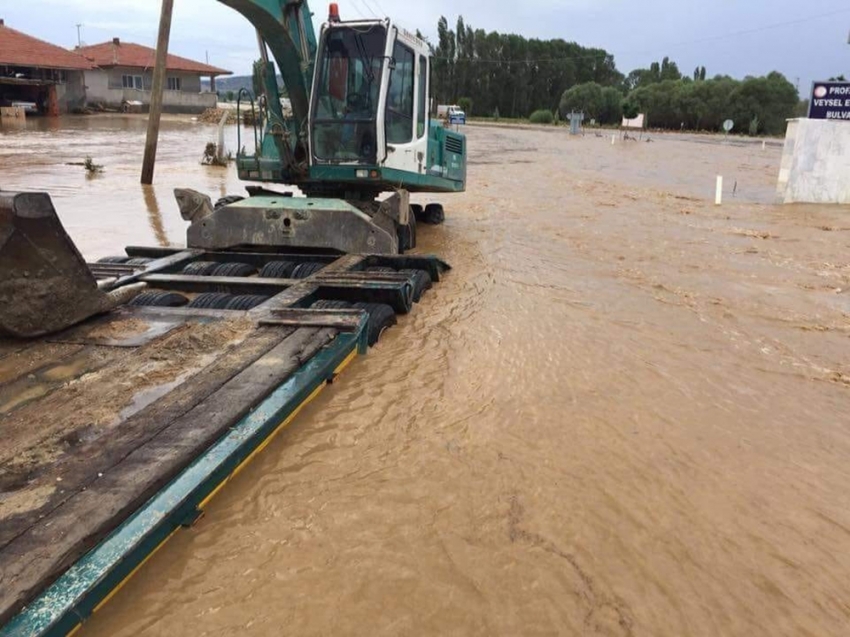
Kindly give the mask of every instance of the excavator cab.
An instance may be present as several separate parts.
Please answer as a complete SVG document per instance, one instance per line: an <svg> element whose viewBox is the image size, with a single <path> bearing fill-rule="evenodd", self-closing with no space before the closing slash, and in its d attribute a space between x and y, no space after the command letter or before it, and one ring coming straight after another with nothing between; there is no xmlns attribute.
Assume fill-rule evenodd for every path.
<svg viewBox="0 0 850 637"><path fill-rule="evenodd" d="M390 19L341 22L332 4L331 15L321 30L313 81L309 123L311 176L342 183L361 191L391 191L400 187L409 191L450 192L463 190L465 179L465 139L463 135L445 129L437 122L431 122L428 108L430 87L430 52L426 42L393 24ZM352 173L351 166L360 168Z"/></svg>
<svg viewBox="0 0 850 637"><path fill-rule="evenodd" d="M317 67L311 112L312 159L315 164L355 163L375 166L378 161L378 120L387 33L386 24L372 23L359 28L346 26L327 30L320 49L321 55Z"/></svg>

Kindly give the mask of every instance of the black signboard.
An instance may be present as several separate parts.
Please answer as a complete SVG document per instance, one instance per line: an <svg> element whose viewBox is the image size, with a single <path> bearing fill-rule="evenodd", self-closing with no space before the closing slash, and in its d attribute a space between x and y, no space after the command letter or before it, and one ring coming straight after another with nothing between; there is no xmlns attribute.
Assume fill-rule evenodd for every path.
<svg viewBox="0 0 850 637"><path fill-rule="evenodd" d="M809 118L850 122L850 82L814 82L809 110Z"/></svg>

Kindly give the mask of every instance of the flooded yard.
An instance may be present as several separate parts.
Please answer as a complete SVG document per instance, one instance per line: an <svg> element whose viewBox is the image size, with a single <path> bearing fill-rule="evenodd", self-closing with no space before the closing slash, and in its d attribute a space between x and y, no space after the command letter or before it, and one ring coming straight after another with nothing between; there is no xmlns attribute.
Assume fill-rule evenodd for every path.
<svg viewBox="0 0 850 637"><path fill-rule="evenodd" d="M440 254L455 269L365 357L357 361L207 507L205 518L167 543L83 629L81 635L461 634L466 635L846 635L850 619L850 208L773 204L782 146L673 135L611 145L610 133L572 138L562 129L469 126L468 192L442 198L448 218L443 226L419 228L420 252ZM170 191L189 186L215 197L242 192L233 168L207 168L198 164L205 142L215 141L216 127L175 119L164 122L154 187L138 185L145 126L141 117L95 117L29 123L27 131L0 130L0 188L48 190L71 236L89 259L120 252L124 244L183 244L186 230ZM89 155L106 168L100 176L68 164ZM716 174L726 179L725 205L713 205Z"/></svg>

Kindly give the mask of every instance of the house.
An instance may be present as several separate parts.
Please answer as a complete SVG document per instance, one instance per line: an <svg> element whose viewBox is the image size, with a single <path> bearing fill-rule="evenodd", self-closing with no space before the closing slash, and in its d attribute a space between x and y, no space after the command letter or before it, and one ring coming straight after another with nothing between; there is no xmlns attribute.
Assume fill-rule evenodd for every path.
<svg viewBox="0 0 850 637"><path fill-rule="evenodd" d="M45 114L58 115L85 106L86 95L84 73L91 72L93 66L90 61L75 53L25 34L5 25L4 20L0 18L0 106L10 106L14 103L23 103L27 108Z"/></svg>
<svg viewBox="0 0 850 637"><path fill-rule="evenodd" d="M115 38L111 41L94 45L79 47L75 50L93 65L84 72L88 104L102 104L109 107L121 108L129 103L140 103L145 107L149 107L155 55L155 49ZM167 112L199 112L216 107L215 76L230 75L229 71L171 54L167 55L167 76L163 99L163 110ZM210 81L210 91L202 91L201 77L208 77Z"/></svg>

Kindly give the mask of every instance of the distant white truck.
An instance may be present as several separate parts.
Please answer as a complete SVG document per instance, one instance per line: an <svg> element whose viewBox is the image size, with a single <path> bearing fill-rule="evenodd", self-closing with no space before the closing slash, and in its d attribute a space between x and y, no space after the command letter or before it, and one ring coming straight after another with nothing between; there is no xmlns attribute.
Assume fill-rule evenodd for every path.
<svg viewBox="0 0 850 637"><path fill-rule="evenodd" d="M450 124L466 124L466 113L457 105L438 105L437 112L438 117L445 120Z"/></svg>

